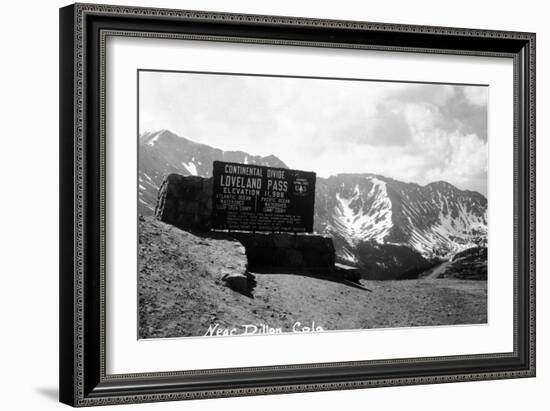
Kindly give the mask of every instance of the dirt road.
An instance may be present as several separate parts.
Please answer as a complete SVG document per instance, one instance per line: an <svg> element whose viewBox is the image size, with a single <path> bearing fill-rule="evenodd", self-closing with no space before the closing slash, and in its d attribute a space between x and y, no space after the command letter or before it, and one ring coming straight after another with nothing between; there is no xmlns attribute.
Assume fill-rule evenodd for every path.
<svg viewBox="0 0 550 411"><path fill-rule="evenodd" d="M419 276L422 279L436 279L447 270L448 267L452 264L452 260L451 260L444 262L428 270L424 273Z"/></svg>

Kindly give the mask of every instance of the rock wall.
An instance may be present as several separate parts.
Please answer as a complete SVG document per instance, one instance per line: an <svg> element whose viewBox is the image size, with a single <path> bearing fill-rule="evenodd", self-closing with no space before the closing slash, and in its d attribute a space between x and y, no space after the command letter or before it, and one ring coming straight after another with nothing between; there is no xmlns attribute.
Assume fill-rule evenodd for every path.
<svg viewBox="0 0 550 411"><path fill-rule="evenodd" d="M284 271L297 269L318 270L325 271L334 267L335 255L332 238L319 235L276 233L256 233L232 232L231 236L240 241L245 247L250 270L280 269Z"/></svg>
<svg viewBox="0 0 550 411"><path fill-rule="evenodd" d="M194 176L184 176L177 174L169 174L163 181L159 189L155 214L157 219L185 230L198 231L206 231L210 230L211 224L212 200L212 178L206 178Z"/></svg>

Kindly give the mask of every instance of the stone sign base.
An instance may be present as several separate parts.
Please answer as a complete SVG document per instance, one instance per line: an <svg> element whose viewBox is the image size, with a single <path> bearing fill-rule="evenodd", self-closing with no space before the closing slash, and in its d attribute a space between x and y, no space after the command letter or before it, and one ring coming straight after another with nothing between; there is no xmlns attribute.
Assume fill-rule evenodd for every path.
<svg viewBox="0 0 550 411"><path fill-rule="evenodd" d="M335 255L333 243L331 238L319 235L276 233L257 233L231 232L230 235L244 245L250 270L277 269L284 271L302 269L325 271L334 267L335 261Z"/></svg>

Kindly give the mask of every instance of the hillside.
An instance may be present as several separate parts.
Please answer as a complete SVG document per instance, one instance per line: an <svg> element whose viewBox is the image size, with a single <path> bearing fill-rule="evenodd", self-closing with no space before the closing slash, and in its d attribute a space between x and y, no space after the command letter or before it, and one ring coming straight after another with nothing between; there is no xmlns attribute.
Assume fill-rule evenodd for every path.
<svg viewBox="0 0 550 411"><path fill-rule="evenodd" d="M204 335L213 323L226 328L250 324L265 324L275 328L279 327L285 332L290 331L295 323L309 324L313 321L327 330L362 329L385 327L426 326L449 324L474 324L487 322L487 283L452 279L391 281L360 281L367 291L340 283L299 274L267 274L251 273L256 283L249 296L233 291L224 284L222 277L229 272L246 272L246 260L242 246L225 235L205 236L189 233L148 217L139 220L139 276L138 280L139 308L139 338L190 336Z"/></svg>

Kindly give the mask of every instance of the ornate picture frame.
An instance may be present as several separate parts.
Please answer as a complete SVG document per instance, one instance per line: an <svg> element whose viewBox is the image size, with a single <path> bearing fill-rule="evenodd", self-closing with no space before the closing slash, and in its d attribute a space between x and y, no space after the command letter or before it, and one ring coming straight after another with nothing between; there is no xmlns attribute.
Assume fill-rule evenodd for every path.
<svg viewBox="0 0 550 411"><path fill-rule="evenodd" d="M531 33L300 18L84 4L76 4L60 9L60 396L60 401L73 406L84 406L346 389L529 377L535 377L535 34ZM226 368L186 369L153 372L109 373L106 366L108 325L107 321L106 288L108 249L105 236L112 221L106 212L108 148L106 96L109 85L106 57L107 40L113 37L209 41L236 44L251 44L385 52L453 56L474 56L512 61L513 72L513 175L500 177L513 183L513 242L513 348L510 352L490 352L437 356L365 359Z"/></svg>

